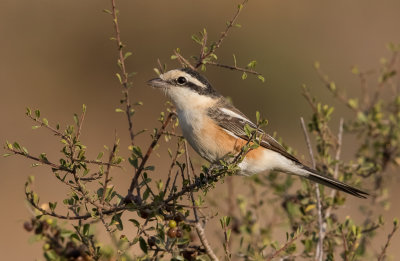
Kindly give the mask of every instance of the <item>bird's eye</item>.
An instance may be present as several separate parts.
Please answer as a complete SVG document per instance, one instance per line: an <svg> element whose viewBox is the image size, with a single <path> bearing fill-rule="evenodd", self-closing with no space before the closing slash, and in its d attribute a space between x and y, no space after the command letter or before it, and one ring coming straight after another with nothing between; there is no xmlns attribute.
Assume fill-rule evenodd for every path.
<svg viewBox="0 0 400 261"><path fill-rule="evenodd" d="M177 79L177 83L180 85L185 85L183 84L187 83L187 79L184 77L178 77Z"/></svg>

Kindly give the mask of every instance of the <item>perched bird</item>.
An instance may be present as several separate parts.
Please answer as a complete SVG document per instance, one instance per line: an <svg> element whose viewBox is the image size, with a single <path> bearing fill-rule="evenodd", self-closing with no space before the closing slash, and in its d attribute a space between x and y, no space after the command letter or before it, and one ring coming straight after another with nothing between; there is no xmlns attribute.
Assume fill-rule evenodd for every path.
<svg viewBox="0 0 400 261"><path fill-rule="evenodd" d="M228 155L237 154L249 139L244 129L246 124L251 127L257 129L256 125L252 122L241 112L232 105L210 85L207 79L197 72L188 68L170 70L162 74L157 78L147 81L149 85L163 90L172 101L176 107L180 125L184 137L198 154L211 163L217 163ZM268 134L259 129L262 139L259 147L248 152L242 162L238 164L240 175L250 175L269 170L275 170L300 176L316 182L364 199L368 193L326 176L311 168L304 165L295 157L287 152L284 147Z"/></svg>

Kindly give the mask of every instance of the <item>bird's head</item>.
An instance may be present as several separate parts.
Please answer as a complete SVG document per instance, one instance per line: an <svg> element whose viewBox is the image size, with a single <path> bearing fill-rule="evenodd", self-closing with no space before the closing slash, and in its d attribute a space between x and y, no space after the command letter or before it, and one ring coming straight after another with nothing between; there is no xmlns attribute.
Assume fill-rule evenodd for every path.
<svg viewBox="0 0 400 261"><path fill-rule="evenodd" d="M213 88L206 78L197 72L191 69L187 68L183 68L181 69L174 69L169 71L162 74L157 78L155 78L147 82L150 86L161 89L171 98L174 103L178 108L182 108L190 105L191 104L207 103L212 100L215 100L221 96L213 89Z"/></svg>

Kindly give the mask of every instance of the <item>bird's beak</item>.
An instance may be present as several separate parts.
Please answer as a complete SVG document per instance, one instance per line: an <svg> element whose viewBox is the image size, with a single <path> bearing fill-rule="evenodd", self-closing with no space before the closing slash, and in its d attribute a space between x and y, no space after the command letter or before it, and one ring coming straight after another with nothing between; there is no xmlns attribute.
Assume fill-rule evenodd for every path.
<svg viewBox="0 0 400 261"><path fill-rule="evenodd" d="M153 87L159 88L163 88L167 87L167 85L165 81L158 77L153 79L152 79L147 82L147 84Z"/></svg>

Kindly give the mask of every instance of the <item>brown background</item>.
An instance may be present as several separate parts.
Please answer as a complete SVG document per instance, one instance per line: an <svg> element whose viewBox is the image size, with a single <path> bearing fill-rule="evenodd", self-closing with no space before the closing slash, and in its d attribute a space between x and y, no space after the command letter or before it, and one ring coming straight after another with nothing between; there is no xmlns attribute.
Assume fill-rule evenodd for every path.
<svg viewBox="0 0 400 261"><path fill-rule="evenodd" d="M310 111L300 93L303 82L311 87L315 95L325 102L336 105L315 74L312 65L315 60L320 61L324 70L330 74L340 88L353 95L357 95L357 81L350 73L350 67L358 63L363 70L378 66L380 57L389 55L384 46L389 42L399 42L400 2L396 0L379 1L361 0L348 1L342 0L329 2L316 0L300 1L278 0L250 1L239 19L242 29L233 30L217 54L222 63L232 63L232 53L236 54L239 64L244 65L253 58L258 60L257 70L264 74L267 83L263 84L252 78L241 82L240 74L209 67L206 76L222 94L232 97L236 106L252 117L257 109L269 119L268 131L276 131L302 155L306 152L299 124L299 116L309 117ZM24 117L25 107L39 108L51 124L58 121L64 126L72 121L72 114L79 111L84 102L89 110L82 137L89 149L89 155L97 155L103 144L111 145L115 128L125 145L127 140L125 118L114 112L120 98L120 89L114 75L116 71L116 47L108 38L113 34L111 18L100 10L111 7L109 1L1 0L0 35L1 141L18 141L35 154L46 151L54 160L59 152L59 142L43 130L31 130L32 123ZM210 39L216 39L234 12L237 1L196 1L180 0L162 1L149 0L145 1L117 1L121 11L120 23L123 40L134 54L128 61L128 69L139 73L134 79L133 99L143 101L145 105L137 113L135 124L149 128L153 127L166 99L158 92L145 85L145 81L155 75L152 70L158 57L172 68L178 66L176 62L168 60L174 47L180 47L184 55L197 54L197 46L191 42L190 35L207 27ZM21 227L30 214L24 200L23 185L28 175L36 174L36 189L40 192L43 202L60 198L65 191L45 168L31 168L29 161L12 157L0 160L0 207L0 251L2 260L28 260L41 259L41 244L28 244L29 235ZM392 208L389 212L382 212L389 222L395 215L400 216L400 209L396 200L396 187L399 183L395 181L391 190ZM118 174L115 182L121 191L126 191L130 173L126 171ZM343 215L351 215L361 202L351 199L343 208ZM400 252L395 246L400 244L397 234L389 253ZM347 109L337 109L334 124L340 115L349 115ZM380 233L382 241L390 229L389 225ZM145 134L139 144L147 144L148 139ZM345 136L345 144L351 145L352 140ZM378 251L383 242L379 242L374 248ZM126 155L126 146L122 145L121 152Z"/></svg>

